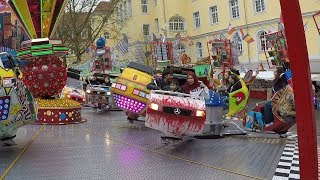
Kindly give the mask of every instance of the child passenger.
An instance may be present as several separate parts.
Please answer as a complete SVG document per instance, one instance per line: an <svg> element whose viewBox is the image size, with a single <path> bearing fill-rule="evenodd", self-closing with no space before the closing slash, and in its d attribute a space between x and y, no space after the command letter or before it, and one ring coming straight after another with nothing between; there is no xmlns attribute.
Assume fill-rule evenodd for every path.
<svg viewBox="0 0 320 180"><path fill-rule="evenodd" d="M182 92L180 85L179 87L179 83L176 79L172 79L172 80L170 84L170 90L174 92Z"/></svg>

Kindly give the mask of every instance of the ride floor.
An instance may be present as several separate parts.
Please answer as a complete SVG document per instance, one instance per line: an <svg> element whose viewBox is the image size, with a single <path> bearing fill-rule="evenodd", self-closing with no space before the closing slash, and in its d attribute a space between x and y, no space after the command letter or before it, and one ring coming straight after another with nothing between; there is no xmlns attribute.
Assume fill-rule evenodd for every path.
<svg viewBox="0 0 320 180"><path fill-rule="evenodd" d="M87 108L82 110L87 122L79 124L54 126L46 125L29 125L19 129L15 141L17 145L0 147L1 179L79 179L132 179L136 180L145 179L159 180L164 179L198 180L221 179L273 179L285 146L288 140L284 138L279 139L261 138L249 138L245 136L231 136L218 139L200 139L192 140L172 146L164 146L160 139L161 133L147 128L141 125L133 125L128 123L123 112L119 111L101 112L96 112L92 109ZM320 130L320 114L317 110L317 129ZM318 130L318 143L320 138Z"/></svg>

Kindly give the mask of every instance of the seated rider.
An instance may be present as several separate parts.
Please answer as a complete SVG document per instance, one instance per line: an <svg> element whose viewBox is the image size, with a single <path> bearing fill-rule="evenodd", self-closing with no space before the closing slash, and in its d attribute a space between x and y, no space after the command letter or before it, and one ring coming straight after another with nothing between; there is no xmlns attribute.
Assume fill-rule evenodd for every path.
<svg viewBox="0 0 320 180"><path fill-rule="evenodd" d="M93 85L100 85L99 81L96 75L95 74L91 80L90 79L90 84Z"/></svg>
<svg viewBox="0 0 320 180"><path fill-rule="evenodd" d="M208 89L206 85L202 82L199 82L198 78L197 77L194 72L189 72L187 75L187 79L186 83L182 86L182 92L187 94L191 94L197 92L203 88Z"/></svg>
<svg viewBox="0 0 320 180"><path fill-rule="evenodd" d="M147 87L149 87L153 86L158 88L159 89L166 91L170 91L170 84L173 78L173 73L171 69L169 68L167 68L163 70L162 74L162 78L160 79L156 79L155 82L151 82Z"/></svg>
<svg viewBox="0 0 320 180"><path fill-rule="evenodd" d="M280 75L284 73L284 71L282 67L277 67L276 71L274 73L274 78L275 78L273 82L273 90L272 88L273 94L275 93L287 85L288 83L285 78L285 77ZM271 101L266 101L264 105L264 110L265 122L265 126L267 127L273 124L274 119L272 111L272 108Z"/></svg>
<svg viewBox="0 0 320 180"><path fill-rule="evenodd" d="M242 87L241 83L239 79L236 75L233 74L229 76L229 85L227 89L227 92L230 93L231 93L242 88Z"/></svg>
<svg viewBox="0 0 320 180"><path fill-rule="evenodd" d="M182 92L181 88L179 84L178 80L174 79L173 78L170 84L170 90L174 92Z"/></svg>
<svg viewBox="0 0 320 180"><path fill-rule="evenodd" d="M106 86L110 86L113 84L109 81L111 80L107 77L104 79L104 83L103 81L102 85Z"/></svg>

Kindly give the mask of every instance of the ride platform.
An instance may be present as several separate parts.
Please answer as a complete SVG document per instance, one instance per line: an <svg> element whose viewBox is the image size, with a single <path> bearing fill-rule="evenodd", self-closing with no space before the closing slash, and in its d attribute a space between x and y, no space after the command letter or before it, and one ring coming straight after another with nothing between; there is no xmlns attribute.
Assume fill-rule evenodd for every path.
<svg viewBox="0 0 320 180"><path fill-rule="evenodd" d="M82 118L81 114L81 110L80 103L74 101L66 98L62 98L58 99L36 99L37 102L39 107L38 110L38 118L35 123L36 124L42 124L47 125L45 124L56 125L75 124L86 121Z"/></svg>
<svg viewBox="0 0 320 180"><path fill-rule="evenodd" d="M185 179L201 179L205 180L212 179L276 179L283 175L298 179L299 175L293 173L297 173L297 146L295 140L284 138L271 138L240 136L230 136L214 139L196 139L178 143L173 146L165 146L161 141L161 133L157 131L139 125L129 124L124 113L119 111L109 111L101 113L97 113L90 108L84 108L81 115L89 120L85 123L62 126L29 125L19 129L15 141L17 145L13 146L1 146L0 151L0 159L2 163L0 167L1 174L0 178L11 179ZM293 165L288 171L284 165L285 163ZM287 152L291 148L295 149L290 157ZM317 111L317 120L320 121L320 111ZM292 128L293 134L296 129Z"/></svg>

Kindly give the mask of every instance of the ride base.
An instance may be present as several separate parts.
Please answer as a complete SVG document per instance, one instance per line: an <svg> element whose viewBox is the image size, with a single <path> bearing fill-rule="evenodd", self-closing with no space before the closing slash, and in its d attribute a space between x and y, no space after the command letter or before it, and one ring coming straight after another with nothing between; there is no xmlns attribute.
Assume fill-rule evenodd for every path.
<svg viewBox="0 0 320 180"><path fill-rule="evenodd" d="M38 104L39 109L38 110L38 118L35 124L39 124L58 125L75 124L80 123L85 121L81 116L81 110L80 103L74 101L69 99L62 98L60 99L35 99Z"/></svg>

